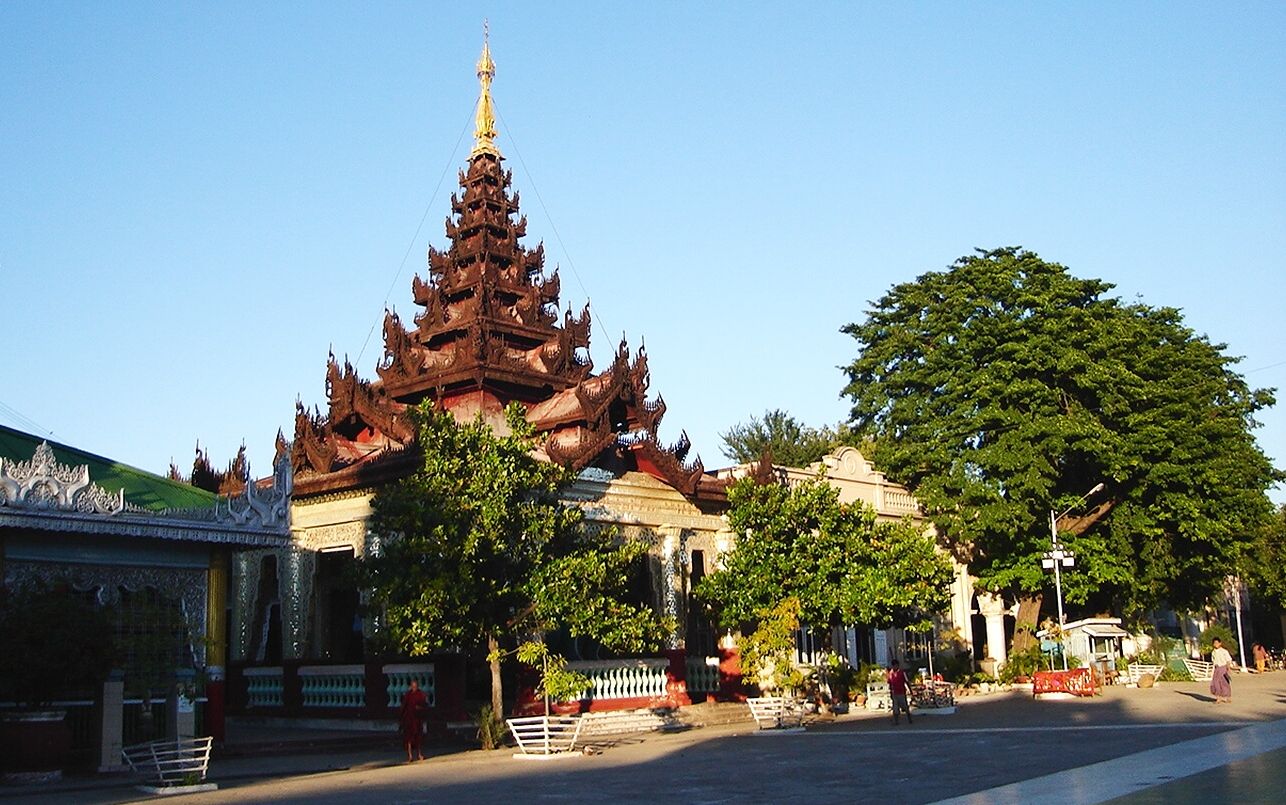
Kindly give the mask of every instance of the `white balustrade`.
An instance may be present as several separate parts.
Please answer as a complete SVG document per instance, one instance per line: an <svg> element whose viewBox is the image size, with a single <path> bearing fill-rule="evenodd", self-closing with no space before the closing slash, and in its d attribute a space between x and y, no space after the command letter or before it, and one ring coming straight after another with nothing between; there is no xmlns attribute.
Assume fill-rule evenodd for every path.
<svg viewBox="0 0 1286 805"><path fill-rule="evenodd" d="M665 696L669 661L665 659L628 659L626 660L586 661L569 662L567 668L589 678L591 684L575 698L586 700L631 699L653 699Z"/></svg>
<svg viewBox="0 0 1286 805"><path fill-rule="evenodd" d="M362 708L365 704L365 668L361 665L339 665L337 666L302 666L298 670L301 680L303 707L348 708Z"/></svg>
<svg viewBox="0 0 1286 805"><path fill-rule="evenodd" d="M436 705L435 690L435 672L433 663L402 663L398 664L387 664L382 667L382 672L387 678L386 690L388 707L393 708L400 707L403 695L409 690L410 682L414 679L427 697L428 706L432 707Z"/></svg>
<svg viewBox="0 0 1286 805"><path fill-rule="evenodd" d="M283 684L284 672L282 667L254 667L244 669L243 674L247 681L248 707L283 707Z"/></svg>

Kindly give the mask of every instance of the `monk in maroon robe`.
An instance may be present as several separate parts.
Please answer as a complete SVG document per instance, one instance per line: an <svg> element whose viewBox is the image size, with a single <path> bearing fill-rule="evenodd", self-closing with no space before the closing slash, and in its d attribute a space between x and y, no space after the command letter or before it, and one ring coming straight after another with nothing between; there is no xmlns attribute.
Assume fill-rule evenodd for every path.
<svg viewBox="0 0 1286 805"><path fill-rule="evenodd" d="M426 694L420 689L417 680L411 680L409 689L403 696L400 711L400 727L408 757L408 762L415 760L423 760L421 746L424 718L424 711L427 707L428 702Z"/></svg>

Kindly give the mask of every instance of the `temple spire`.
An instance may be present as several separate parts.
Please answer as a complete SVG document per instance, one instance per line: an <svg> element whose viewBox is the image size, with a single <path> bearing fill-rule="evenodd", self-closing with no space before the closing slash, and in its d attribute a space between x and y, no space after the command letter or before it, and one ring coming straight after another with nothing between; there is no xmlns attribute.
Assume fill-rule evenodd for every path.
<svg viewBox="0 0 1286 805"><path fill-rule="evenodd" d="M487 24L484 20L484 43L481 55L477 65L477 74L481 87L475 118L475 144L470 158L486 153L499 157L500 153L494 142L496 137L494 105L491 96L491 84L495 74L495 65L489 52L489 32Z"/></svg>

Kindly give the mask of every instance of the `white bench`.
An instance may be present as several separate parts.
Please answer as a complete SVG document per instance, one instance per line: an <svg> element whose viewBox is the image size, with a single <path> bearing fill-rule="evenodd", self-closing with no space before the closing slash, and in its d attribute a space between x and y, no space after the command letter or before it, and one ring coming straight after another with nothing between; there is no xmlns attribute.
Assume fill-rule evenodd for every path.
<svg viewBox="0 0 1286 805"><path fill-rule="evenodd" d="M519 752L514 754L514 758L529 757L540 757L547 758L570 755L574 750L584 722L578 716L536 716L534 717L514 718L506 720L510 733L518 744Z"/></svg>
<svg viewBox="0 0 1286 805"><path fill-rule="evenodd" d="M751 697L746 700L759 730L769 729L793 731L802 731L803 709L802 704L796 700L783 697Z"/></svg>
<svg viewBox="0 0 1286 805"><path fill-rule="evenodd" d="M892 701L890 691L887 682L872 682L868 683L866 692L867 698L865 706L867 709L876 710L881 709L892 710Z"/></svg>
<svg viewBox="0 0 1286 805"><path fill-rule="evenodd" d="M213 737L208 737L188 738L173 740L158 740L129 746L122 749L123 757L134 772L143 776L146 782L157 786L157 792L182 786L187 790L213 790L218 786L204 783L208 768Z"/></svg>
<svg viewBox="0 0 1286 805"><path fill-rule="evenodd" d="M1205 661L1184 658L1183 663L1194 681L1211 681L1213 677L1213 663Z"/></svg>
<svg viewBox="0 0 1286 805"><path fill-rule="evenodd" d="M1154 681L1158 681L1164 666L1150 664L1130 663L1127 667L1127 676L1130 684L1137 686L1140 677L1146 674L1153 675Z"/></svg>

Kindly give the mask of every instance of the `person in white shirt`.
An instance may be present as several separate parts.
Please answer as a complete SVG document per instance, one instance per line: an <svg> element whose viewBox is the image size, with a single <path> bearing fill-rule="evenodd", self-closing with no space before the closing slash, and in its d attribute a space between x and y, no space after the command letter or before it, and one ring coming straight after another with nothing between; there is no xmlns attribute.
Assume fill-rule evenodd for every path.
<svg viewBox="0 0 1286 805"><path fill-rule="evenodd" d="M1211 662L1214 667L1210 687L1210 692L1215 698L1215 703L1231 703L1231 684L1230 669L1233 661L1230 653L1223 645L1219 638L1214 638L1212 642Z"/></svg>

